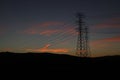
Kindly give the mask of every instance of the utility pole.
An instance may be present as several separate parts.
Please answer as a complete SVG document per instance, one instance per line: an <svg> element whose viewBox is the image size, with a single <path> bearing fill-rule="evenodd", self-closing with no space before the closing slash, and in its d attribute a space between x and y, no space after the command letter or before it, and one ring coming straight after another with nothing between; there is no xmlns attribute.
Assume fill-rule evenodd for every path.
<svg viewBox="0 0 120 80"><path fill-rule="evenodd" d="M89 51L88 38L88 27L86 26L85 25L83 21L84 16L80 13L77 13L77 18L78 18L77 22L78 26L77 31L78 34L77 39L77 43L76 52L77 56L82 57L88 57L90 55Z"/></svg>

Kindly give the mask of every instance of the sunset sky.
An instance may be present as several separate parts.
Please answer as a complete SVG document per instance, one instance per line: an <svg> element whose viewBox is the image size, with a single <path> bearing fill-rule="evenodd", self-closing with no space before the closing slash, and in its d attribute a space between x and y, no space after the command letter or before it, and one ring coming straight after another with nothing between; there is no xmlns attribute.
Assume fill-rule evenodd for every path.
<svg viewBox="0 0 120 80"><path fill-rule="evenodd" d="M85 16L84 20L85 24L89 27L89 38L91 54L93 56L117 55L120 55L120 0L0 0L0 52L6 51L17 52L19 53L24 52L50 52L54 53L61 54L75 55L75 53L77 38L76 27L77 29L76 17L76 13L78 12L82 12Z"/></svg>

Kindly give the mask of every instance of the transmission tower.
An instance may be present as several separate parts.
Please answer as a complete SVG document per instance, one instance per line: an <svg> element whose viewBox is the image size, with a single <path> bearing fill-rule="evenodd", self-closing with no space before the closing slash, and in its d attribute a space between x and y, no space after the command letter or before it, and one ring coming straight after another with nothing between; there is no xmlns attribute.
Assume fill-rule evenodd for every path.
<svg viewBox="0 0 120 80"><path fill-rule="evenodd" d="M85 25L83 21L84 16L80 13L77 13L77 15L78 21L77 19L78 26L77 31L78 35L77 42L76 52L77 56L82 57L88 57L90 55L89 51L88 38L88 27L86 26Z"/></svg>

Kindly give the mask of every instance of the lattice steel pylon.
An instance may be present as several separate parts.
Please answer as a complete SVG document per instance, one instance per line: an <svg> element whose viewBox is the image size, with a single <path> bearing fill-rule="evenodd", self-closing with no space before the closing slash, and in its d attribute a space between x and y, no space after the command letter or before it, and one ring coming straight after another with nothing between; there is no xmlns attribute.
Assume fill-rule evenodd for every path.
<svg viewBox="0 0 120 80"><path fill-rule="evenodd" d="M89 57L90 56L90 52L88 42L88 28L83 21L84 16L80 13L77 13L78 22L77 20L78 26L77 31L78 35L77 42L76 52L77 56L82 57Z"/></svg>

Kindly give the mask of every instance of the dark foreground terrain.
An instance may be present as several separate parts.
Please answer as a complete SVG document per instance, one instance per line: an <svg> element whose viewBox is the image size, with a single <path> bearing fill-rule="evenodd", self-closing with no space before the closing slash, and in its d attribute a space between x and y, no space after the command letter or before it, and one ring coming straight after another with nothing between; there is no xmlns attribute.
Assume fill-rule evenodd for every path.
<svg viewBox="0 0 120 80"><path fill-rule="evenodd" d="M39 68L45 70L49 69L53 69L70 70L85 70L89 69L98 68L97 70L99 70L103 68L107 69L111 68L109 69L118 69L120 68L119 64L120 66L120 56L109 56L93 58L83 58L72 56L67 55L63 55L47 53L40 53L42 54L34 53L15 53L5 52L1 52L0 55L0 65L3 66L4 66L4 65L8 67L12 66L16 67L17 66L22 67Z"/></svg>

